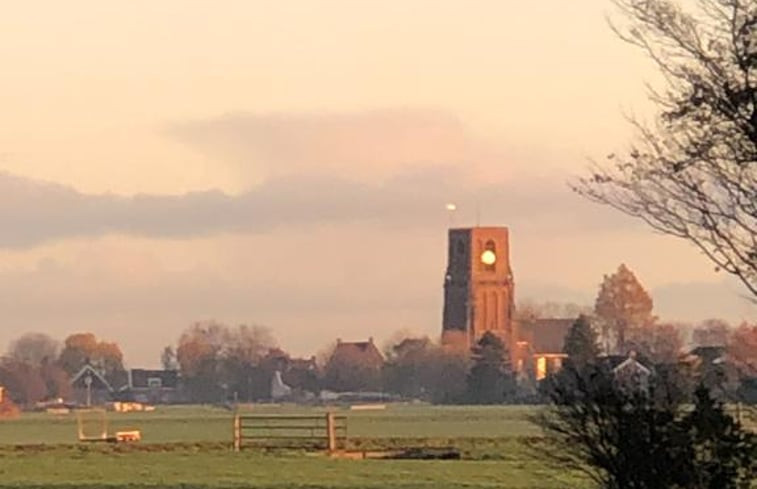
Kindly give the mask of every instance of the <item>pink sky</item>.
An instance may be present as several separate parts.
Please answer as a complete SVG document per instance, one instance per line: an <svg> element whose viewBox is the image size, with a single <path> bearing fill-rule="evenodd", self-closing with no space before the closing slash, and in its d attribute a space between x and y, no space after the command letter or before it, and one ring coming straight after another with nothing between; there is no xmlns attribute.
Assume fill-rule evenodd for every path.
<svg viewBox="0 0 757 489"><path fill-rule="evenodd" d="M401 327L430 335L439 332L447 201L458 203L457 225L473 224L477 204L485 224L511 226L517 290L521 298L591 303L602 276L625 261L655 294L659 314L674 320L722 316L734 321L757 316L735 285L714 272L708 262L684 243L654 234L632 221L585 202L568 192L565 181L583 170L587 161L623 147L632 135L622 113L651 114L642 83L657 80L647 60L612 36L605 21L610 2L395 1L371 2L142 1L107 3L94 1L14 2L0 16L0 172L0 307L4 312L0 346L26 331L45 331L58 337L84 329L121 342L131 365L155 365L162 345L173 342L190 321L208 319L269 325L283 346L297 353L314 352L333 338L385 338Z"/></svg>

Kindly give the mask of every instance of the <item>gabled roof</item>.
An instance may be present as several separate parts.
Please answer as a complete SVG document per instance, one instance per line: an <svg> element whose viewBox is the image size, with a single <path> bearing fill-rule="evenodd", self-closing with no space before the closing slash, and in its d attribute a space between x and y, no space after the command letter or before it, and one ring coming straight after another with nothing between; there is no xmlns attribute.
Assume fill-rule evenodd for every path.
<svg viewBox="0 0 757 489"><path fill-rule="evenodd" d="M384 360L383 356L373 342L372 338L365 342L344 342L339 339L330 361L347 361L363 363L372 366L381 365Z"/></svg>
<svg viewBox="0 0 757 489"><path fill-rule="evenodd" d="M722 346L699 346L691 350L690 354L700 358L704 361L709 363L713 363L721 359L725 356L726 352L726 347Z"/></svg>
<svg viewBox="0 0 757 489"><path fill-rule="evenodd" d="M87 388L87 378L91 379L91 387L94 389L105 389L112 393L113 389L109 383L101 373L90 364L85 364L79 372L71 379L70 384L72 387L79 388Z"/></svg>
<svg viewBox="0 0 757 489"><path fill-rule="evenodd" d="M424 349L430 345L430 341L426 336L421 338L406 338L392 348L397 352Z"/></svg>
<svg viewBox="0 0 757 489"><path fill-rule="evenodd" d="M633 356L629 356L628 358L615 367L613 368L613 372L617 374L623 372L629 372L638 373L647 376L652 374L651 370L636 360Z"/></svg>
<svg viewBox="0 0 757 489"><path fill-rule="evenodd" d="M563 353L564 341L570 329L574 323L576 319L550 318L545 319L538 319L522 323L520 333L520 340L528 342L532 352L539 354L559 354Z"/></svg>
<svg viewBox="0 0 757 489"><path fill-rule="evenodd" d="M612 369L616 368L618 366L622 363L627 360L628 356L622 355L613 354L611 355L601 355L599 358L600 363L607 368Z"/></svg>

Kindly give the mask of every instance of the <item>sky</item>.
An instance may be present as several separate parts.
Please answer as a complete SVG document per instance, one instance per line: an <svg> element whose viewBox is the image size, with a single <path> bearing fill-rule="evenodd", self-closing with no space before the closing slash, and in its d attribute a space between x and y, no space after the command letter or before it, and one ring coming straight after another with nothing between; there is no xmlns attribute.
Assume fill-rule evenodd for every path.
<svg viewBox="0 0 757 489"><path fill-rule="evenodd" d="M615 15L608 0L519 2L414 0L224 1L177 0L0 2L0 312L0 350L24 332L43 331L61 339L71 332L88 331L120 343L130 366L156 366L162 346L175 343L182 330L195 321L214 319L226 323L270 326L282 347L301 355L314 353L334 339L388 338L399 329L435 336L440 330L447 227L479 224L510 226L517 299L592 304L603 275L626 263L653 294L658 316L676 322L721 317L734 322L757 317L737 283L716 272L706 259L686 243L651 232L637 222L579 198L567 185L585 171L589 161L626 147L634 135L625 115L653 116L643 84L660 82L649 61L613 36L606 19ZM459 207L452 216L444 208L448 201Z"/></svg>

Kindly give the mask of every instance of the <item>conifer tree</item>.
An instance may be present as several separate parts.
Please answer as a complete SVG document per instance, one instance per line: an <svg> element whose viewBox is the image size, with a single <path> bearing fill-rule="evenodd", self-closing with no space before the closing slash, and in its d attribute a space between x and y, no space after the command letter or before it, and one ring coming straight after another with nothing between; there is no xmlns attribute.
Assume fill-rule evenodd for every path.
<svg viewBox="0 0 757 489"><path fill-rule="evenodd" d="M722 403L715 400L704 386L700 386L695 393L695 409L683 419L683 424L690 435L695 458L693 462L695 480L691 487L706 489L733 489L748 488L757 475L757 435L745 431L737 420L725 412Z"/></svg>
<svg viewBox="0 0 757 489"><path fill-rule="evenodd" d="M478 404L496 404L505 402L514 392L515 384L508 351L502 340L494 334L488 332L482 336L474 350L473 365L468 376L468 401Z"/></svg>
<svg viewBox="0 0 757 489"><path fill-rule="evenodd" d="M568 355L568 360L571 365L578 367L594 362L599 354L598 337L587 316L581 315L574 323L570 329L564 341L563 352Z"/></svg>

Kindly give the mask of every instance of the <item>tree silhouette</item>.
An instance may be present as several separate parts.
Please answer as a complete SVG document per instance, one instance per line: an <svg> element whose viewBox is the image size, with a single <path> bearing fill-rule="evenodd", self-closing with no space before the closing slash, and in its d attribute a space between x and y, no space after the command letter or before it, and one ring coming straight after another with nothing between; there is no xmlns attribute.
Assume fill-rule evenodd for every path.
<svg viewBox="0 0 757 489"><path fill-rule="evenodd" d="M691 487L706 489L733 489L748 488L757 475L757 437L745 431L739 423L725 412L722 403L714 400L707 389L701 386L694 392L695 409L682 420L683 427L689 433L693 447L695 478Z"/></svg>
<svg viewBox="0 0 757 489"><path fill-rule="evenodd" d="M660 110L652 127L633 119L639 138L624 155L609 155L606 163L595 164L590 174L573 185L574 190L594 201L607 205L642 220L658 231L684 239L698 247L717 267L737 277L757 301L757 7L754 0L699 0L697 10L685 11L674 0L614 0L628 23L614 28L621 38L644 51L658 67L666 83L662 90L650 89L650 97Z"/></svg>
<svg viewBox="0 0 757 489"><path fill-rule="evenodd" d="M683 416L681 406L666 390L678 388L667 383L665 377L655 376L647 389L629 389L622 386L612 370L606 365L590 364L580 370L569 366L553 379L555 383L550 390L550 406L533 418L548 434L538 452L561 467L584 471L600 488L611 489L691 489L748 488L755 475L756 436L745 431L714 402L705 388L699 390L693 413Z"/></svg>
<svg viewBox="0 0 757 489"><path fill-rule="evenodd" d="M563 352L568 355L568 360L573 366L580 367L595 362L599 354L599 349L597 333L593 328L588 317L582 314L574 323L570 329L564 341Z"/></svg>
<svg viewBox="0 0 757 489"><path fill-rule="evenodd" d="M478 404L495 404L502 403L514 393L515 383L508 352L502 340L490 332L483 335L474 348L473 353L473 363L468 378L468 401Z"/></svg>

